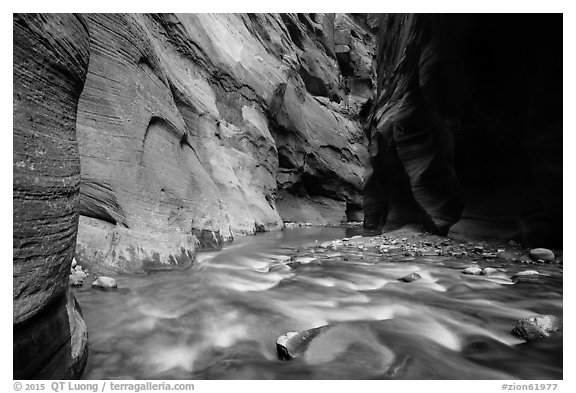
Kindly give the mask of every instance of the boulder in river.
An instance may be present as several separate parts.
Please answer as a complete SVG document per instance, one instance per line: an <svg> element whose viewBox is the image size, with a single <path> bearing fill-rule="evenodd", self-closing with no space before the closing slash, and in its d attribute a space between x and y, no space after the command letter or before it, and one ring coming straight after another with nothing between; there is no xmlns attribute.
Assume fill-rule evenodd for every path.
<svg viewBox="0 0 576 393"><path fill-rule="evenodd" d="M402 282L408 283L422 279L421 275L415 272L412 273L397 279Z"/></svg>
<svg viewBox="0 0 576 393"><path fill-rule="evenodd" d="M554 253L550 250L545 248L535 248L530 251L530 258L535 261L541 260L545 262L552 262L554 261L555 257Z"/></svg>
<svg viewBox="0 0 576 393"><path fill-rule="evenodd" d="M93 289L94 288L107 289L115 289L117 288L117 284L115 279L109 277L101 276L96 279L92 284Z"/></svg>
<svg viewBox="0 0 576 393"><path fill-rule="evenodd" d="M313 338L317 336L321 331L327 328L327 325L322 327L305 330L301 332L288 332L277 338L276 345L277 352L280 360L290 360L302 356Z"/></svg>
<svg viewBox="0 0 576 393"><path fill-rule="evenodd" d="M361 321L357 323L339 323L332 325L327 325L299 332L289 332L279 337L276 344L279 358L283 360L290 360L311 366L320 366L330 370L331 375L342 378L361 375L377 377L383 375L396 375L405 365L404 356L397 358L394 352L381 342L380 338L376 335L374 330Z"/></svg>
<svg viewBox="0 0 576 393"><path fill-rule="evenodd" d="M559 318L551 315L533 315L518 321L512 330L512 334L523 338L529 341L537 340L548 337L551 334L561 329L561 323Z"/></svg>

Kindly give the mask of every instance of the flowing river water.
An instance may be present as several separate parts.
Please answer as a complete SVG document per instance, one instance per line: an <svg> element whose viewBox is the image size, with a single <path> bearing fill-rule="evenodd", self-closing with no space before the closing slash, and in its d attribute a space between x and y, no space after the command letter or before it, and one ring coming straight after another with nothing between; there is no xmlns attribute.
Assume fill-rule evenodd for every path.
<svg viewBox="0 0 576 393"><path fill-rule="evenodd" d="M382 378L417 379L562 379L562 334L529 344L509 333L517 320L538 313L562 316L562 271L558 265L543 265L536 268L543 274L536 279L514 282L510 274L527 268L518 263L485 264L502 269L494 276L466 276L460 272L470 264L461 259L442 257L404 257L382 263L376 255L348 259L326 256L294 267L286 265L288 255L298 249L314 246L318 242L345 237L345 230L340 228L305 228L240 238L220 251L200 253L196 264L189 270L117 277L119 290L106 292L86 288L75 291L89 330L90 355L84 379L365 379ZM288 361L277 360L276 338L289 331L299 331L324 325L334 326L315 340L304 357ZM423 279L410 283L400 283L397 278L418 271Z"/></svg>

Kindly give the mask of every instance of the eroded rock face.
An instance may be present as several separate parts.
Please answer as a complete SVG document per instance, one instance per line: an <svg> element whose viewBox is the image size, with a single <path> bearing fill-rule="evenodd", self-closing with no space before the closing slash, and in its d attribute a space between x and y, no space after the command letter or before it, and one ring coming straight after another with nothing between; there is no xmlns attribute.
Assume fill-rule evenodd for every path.
<svg viewBox="0 0 576 393"><path fill-rule="evenodd" d="M76 142L76 117L78 100L82 91L89 59L89 38L87 25L81 16L59 14L55 15L13 14L13 269L14 379L42 378L51 379L77 378L81 375L87 358L87 332L78 305L68 290L68 277L74 253L78 220L77 205L80 175L79 159Z"/></svg>
<svg viewBox="0 0 576 393"><path fill-rule="evenodd" d="M466 237L517 238L527 245L562 246L562 47L561 17L557 15L411 15L389 14L381 17L378 39L378 99L373 112L369 129L371 169L365 186L364 201L367 227L376 227L402 225L408 222L422 222L432 231Z"/></svg>
<svg viewBox="0 0 576 393"><path fill-rule="evenodd" d="M367 155L358 121L362 107L371 98L375 74L370 60L374 50L373 35L363 18L324 14L224 14L142 15L99 14L86 16L90 32L91 56L85 89L79 102L78 121L79 148L81 157L80 218L77 253L78 262L117 271L155 270L190 266L197 248L217 247L235 235L282 228L283 220L327 224L360 218L363 173ZM351 35L349 57L343 60L338 57L335 42Z"/></svg>

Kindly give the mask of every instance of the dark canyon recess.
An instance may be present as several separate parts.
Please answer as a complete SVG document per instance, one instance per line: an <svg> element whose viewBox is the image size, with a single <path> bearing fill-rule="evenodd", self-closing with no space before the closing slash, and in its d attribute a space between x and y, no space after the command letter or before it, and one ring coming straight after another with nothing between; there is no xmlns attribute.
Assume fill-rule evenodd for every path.
<svg viewBox="0 0 576 393"><path fill-rule="evenodd" d="M562 247L562 62L562 15L453 15L387 14L381 16L378 37L378 98L367 127L371 165L364 188L365 226L370 227L396 227L412 222L423 223L429 231L472 238L496 238L521 240L525 246Z"/></svg>

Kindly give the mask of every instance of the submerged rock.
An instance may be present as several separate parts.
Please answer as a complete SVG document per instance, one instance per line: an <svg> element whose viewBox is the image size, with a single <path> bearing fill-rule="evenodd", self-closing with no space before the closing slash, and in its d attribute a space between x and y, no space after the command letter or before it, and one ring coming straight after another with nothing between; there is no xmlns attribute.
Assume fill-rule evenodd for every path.
<svg viewBox="0 0 576 393"><path fill-rule="evenodd" d="M93 289L94 288L107 289L115 289L117 288L117 284L115 279L109 277L101 276L96 279L92 284Z"/></svg>
<svg viewBox="0 0 576 393"><path fill-rule="evenodd" d="M519 320L512 330L512 334L523 338L529 341L537 340L548 337L553 333L561 329L560 319L551 315L532 315L532 316Z"/></svg>
<svg viewBox="0 0 576 393"><path fill-rule="evenodd" d="M409 274L398 279L399 281L408 283L422 279L421 275L415 272L410 274Z"/></svg>
<svg viewBox="0 0 576 393"><path fill-rule="evenodd" d="M473 267L469 267L463 270L462 272L463 274L474 275L479 275L482 273L482 269L479 267L475 266Z"/></svg>
<svg viewBox="0 0 576 393"><path fill-rule="evenodd" d="M553 262L555 258L555 257L554 253L550 250L545 248L536 248L531 250L529 254L531 259L535 261L539 261L540 260L546 262Z"/></svg>
<svg viewBox="0 0 576 393"><path fill-rule="evenodd" d="M523 277L531 277L540 275L541 274L537 271L533 270L524 270L526 271L522 271L515 273L512 277L512 278Z"/></svg>
<svg viewBox="0 0 576 393"><path fill-rule="evenodd" d="M490 275L494 274L498 272L498 269L493 268L489 267L487 267L483 269L481 273L483 275Z"/></svg>

